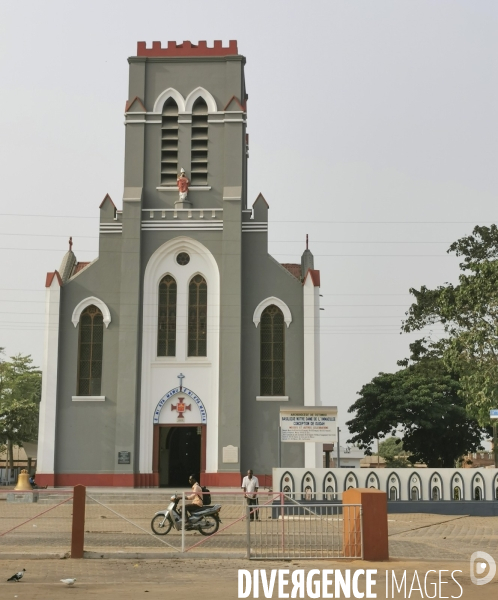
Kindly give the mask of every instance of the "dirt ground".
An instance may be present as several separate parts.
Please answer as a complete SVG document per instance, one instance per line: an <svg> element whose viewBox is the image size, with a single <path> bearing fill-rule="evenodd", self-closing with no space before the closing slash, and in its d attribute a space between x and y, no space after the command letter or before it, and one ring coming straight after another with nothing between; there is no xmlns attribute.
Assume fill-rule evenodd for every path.
<svg viewBox="0 0 498 600"><path fill-rule="evenodd" d="M386 570L390 571L388 580L392 581L391 571L394 570L398 581L402 579L403 571L407 572L407 595L389 591L389 598L406 598L416 569L423 592L412 590L411 599L434 597L434 583L438 584L438 573L431 572L427 578L427 595L424 589L424 576L430 569L447 570L441 576L452 583L442 585L435 597L459 597L465 600L485 600L498 597L498 576L487 585L477 586L470 583L469 562L453 561L415 561L393 560L382 563L368 563L364 561L252 561L233 559L102 560L96 559L41 559L36 560L0 560L0 600L55 600L64 599L135 600L141 598L149 600L163 599L185 600L193 598L231 600L238 598L238 570L266 569L269 575L270 569L305 569L340 569L343 574L346 569L377 569L376 585L373 589L378 598L386 598ZM6 579L22 568L27 569L24 578L20 583L7 583ZM61 583L60 578L77 578L75 586L70 588ZM462 591L451 579L451 572L456 571L455 577L462 587ZM279 597L276 585L272 598ZM359 588L364 591L363 576ZM265 597L260 586L259 598ZM284 590L290 593L291 585Z"/></svg>

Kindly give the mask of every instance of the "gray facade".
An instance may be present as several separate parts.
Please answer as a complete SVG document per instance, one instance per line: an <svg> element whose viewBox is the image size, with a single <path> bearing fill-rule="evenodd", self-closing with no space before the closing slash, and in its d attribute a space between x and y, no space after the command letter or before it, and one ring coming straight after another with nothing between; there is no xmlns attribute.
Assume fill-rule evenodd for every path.
<svg viewBox="0 0 498 600"><path fill-rule="evenodd" d="M140 43L138 56L129 58L130 70L129 97L126 107L125 175L122 211L106 196L100 207L99 257L88 265L79 263L70 249L60 270L47 276L47 323L37 481L55 485L71 484L149 486L172 483L175 456L195 445L202 482L208 485L240 485L240 473L252 468L256 474L270 475L278 460L278 417L280 407L319 404L316 353L306 353L307 343L318 347L318 272L313 270L313 257L308 250L301 264L282 266L268 254L268 206L262 195L247 209L247 170L245 60L231 43L228 49L177 46L146 51ZM275 304L285 314L285 396L262 397L260 379L261 349L261 310ZM96 306L104 317L100 394L78 395L81 316L88 306ZM177 281L176 356L157 356L158 282L168 273ZM207 281L206 356L195 357L188 355L190 312L188 284L197 273ZM182 167L191 181L187 198L181 199L175 183L163 183L161 172L167 170L164 156L174 156L178 175ZM161 152L165 140L163 110L166 105L178 108L178 150ZM290 467L304 467L304 444L283 444L281 462ZM207 181L197 186L195 173L206 156L206 151L194 152L194 140L207 137ZM207 108L207 136L197 136L195 106ZM189 254L189 265L178 265L178 252ZM180 415L179 400L189 409ZM314 380L313 386L306 385L306 373ZM306 293L312 301L305 309ZM171 467L171 477L161 471ZM172 442L182 434L182 442Z"/></svg>

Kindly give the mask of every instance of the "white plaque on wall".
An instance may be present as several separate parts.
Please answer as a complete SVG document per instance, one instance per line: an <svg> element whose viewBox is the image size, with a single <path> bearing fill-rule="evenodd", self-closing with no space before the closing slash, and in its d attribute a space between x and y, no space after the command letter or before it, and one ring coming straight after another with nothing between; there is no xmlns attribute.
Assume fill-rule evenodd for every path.
<svg viewBox="0 0 498 600"><path fill-rule="evenodd" d="M238 447L237 447L231 445L224 447L223 448L223 463L237 463L239 462L238 457Z"/></svg>
<svg viewBox="0 0 498 600"><path fill-rule="evenodd" d="M337 413L337 407L301 407L303 408L285 409L280 409L281 442L300 442L333 443L337 441L337 437L336 433L337 425L336 419Z"/></svg>

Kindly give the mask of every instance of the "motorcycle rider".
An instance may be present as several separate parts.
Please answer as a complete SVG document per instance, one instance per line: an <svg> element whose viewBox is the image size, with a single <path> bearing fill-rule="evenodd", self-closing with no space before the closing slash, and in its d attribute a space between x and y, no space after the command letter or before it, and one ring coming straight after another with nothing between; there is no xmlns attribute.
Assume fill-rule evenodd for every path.
<svg viewBox="0 0 498 600"><path fill-rule="evenodd" d="M202 489L194 475L189 476L189 483L191 486L194 493L189 496L187 496L187 500L192 501L185 505L187 517L187 521L190 515L203 509L203 499Z"/></svg>

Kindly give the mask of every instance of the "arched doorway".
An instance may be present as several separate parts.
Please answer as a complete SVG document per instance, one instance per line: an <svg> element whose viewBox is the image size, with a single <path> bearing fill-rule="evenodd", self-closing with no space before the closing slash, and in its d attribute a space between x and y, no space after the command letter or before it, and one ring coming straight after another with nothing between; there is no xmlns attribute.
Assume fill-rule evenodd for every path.
<svg viewBox="0 0 498 600"><path fill-rule="evenodd" d="M188 487L188 477L192 474L201 479L205 469L205 452L206 448L205 441L205 425L154 425L155 435L153 468L154 472L158 473L159 487Z"/></svg>
<svg viewBox="0 0 498 600"><path fill-rule="evenodd" d="M154 412L153 449L153 471L160 487L188 487L188 481L189 475L194 474L202 484L202 477L206 469L206 439L207 417L206 410L200 398L191 390L185 387L171 389L160 401Z"/></svg>

